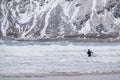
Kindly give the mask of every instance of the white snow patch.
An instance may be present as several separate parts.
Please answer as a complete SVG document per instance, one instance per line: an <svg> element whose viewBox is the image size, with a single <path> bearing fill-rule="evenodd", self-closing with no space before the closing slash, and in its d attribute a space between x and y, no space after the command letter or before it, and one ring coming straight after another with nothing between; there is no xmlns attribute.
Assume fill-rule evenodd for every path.
<svg viewBox="0 0 120 80"><path fill-rule="evenodd" d="M71 19L74 20L72 19L76 19L76 15L77 16L79 11L79 7L76 7L76 8L73 14Z"/></svg>
<svg viewBox="0 0 120 80"><path fill-rule="evenodd" d="M65 15L65 16L70 17L69 13L72 5L74 5L72 3L68 3L64 2L64 5L61 7L63 7L63 11ZM62 4L63 4L63 3L62 2Z"/></svg>
<svg viewBox="0 0 120 80"><path fill-rule="evenodd" d="M96 11L96 8L97 0L93 0L93 1L92 5L93 3L92 10L92 11Z"/></svg>
<svg viewBox="0 0 120 80"><path fill-rule="evenodd" d="M85 25L80 31L80 33L82 33L86 34L90 32L91 28L90 29L90 24L89 19L85 24Z"/></svg>
<svg viewBox="0 0 120 80"><path fill-rule="evenodd" d="M114 23L118 25L120 24L120 18L116 19L115 17Z"/></svg>
<svg viewBox="0 0 120 80"><path fill-rule="evenodd" d="M19 17L18 22L22 24L29 22L32 17L32 14L28 15L30 14L27 14L27 12L23 14L19 14Z"/></svg>
<svg viewBox="0 0 120 80"><path fill-rule="evenodd" d="M95 12L96 12L96 8L97 0L93 0L92 3L92 12L91 16L92 18Z"/></svg>
<svg viewBox="0 0 120 80"><path fill-rule="evenodd" d="M107 1L108 0L102 0L104 7L106 5Z"/></svg>

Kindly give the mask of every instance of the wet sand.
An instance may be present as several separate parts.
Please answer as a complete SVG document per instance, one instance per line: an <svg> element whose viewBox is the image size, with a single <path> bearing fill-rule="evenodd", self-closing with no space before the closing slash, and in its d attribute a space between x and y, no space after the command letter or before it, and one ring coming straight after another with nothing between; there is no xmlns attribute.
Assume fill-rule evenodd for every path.
<svg viewBox="0 0 120 80"><path fill-rule="evenodd" d="M72 76L55 76L41 77L0 77L0 80L120 80L120 74L101 74L99 75L86 75Z"/></svg>

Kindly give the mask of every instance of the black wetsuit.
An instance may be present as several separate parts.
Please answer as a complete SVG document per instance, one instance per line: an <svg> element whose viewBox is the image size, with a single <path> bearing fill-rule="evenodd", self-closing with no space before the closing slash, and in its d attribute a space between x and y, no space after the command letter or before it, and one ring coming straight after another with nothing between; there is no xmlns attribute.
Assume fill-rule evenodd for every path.
<svg viewBox="0 0 120 80"><path fill-rule="evenodd" d="M90 53L94 53L92 51L88 50L87 55L88 53L88 57L91 57L93 55Z"/></svg>

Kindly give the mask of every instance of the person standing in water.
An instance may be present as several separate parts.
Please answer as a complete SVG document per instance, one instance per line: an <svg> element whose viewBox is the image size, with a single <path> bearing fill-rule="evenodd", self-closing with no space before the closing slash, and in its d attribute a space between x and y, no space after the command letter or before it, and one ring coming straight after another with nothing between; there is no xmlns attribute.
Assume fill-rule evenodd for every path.
<svg viewBox="0 0 120 80"><path fill-rule="evenodd" d="M87 53L88 57L91 57L93 52L89 49L88 49Z"/></svg>

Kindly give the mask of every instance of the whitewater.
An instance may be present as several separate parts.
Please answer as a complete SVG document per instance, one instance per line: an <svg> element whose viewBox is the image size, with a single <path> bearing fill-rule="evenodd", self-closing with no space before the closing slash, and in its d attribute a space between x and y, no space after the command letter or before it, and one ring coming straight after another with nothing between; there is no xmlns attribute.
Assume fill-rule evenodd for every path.
<svg viewBox="0 0 120 80"><path fill-rule="evenodd" d="M56 42L49 42L29 41L0 41L0 77L28 77L53 76L72 75L91 74L95 74L114 73L120 73L120 42L107 42L103 43L99 42L70 42L66 41ZM94 53L94 56L92 57L87 57L87 49L91 49Z"/></svg>

